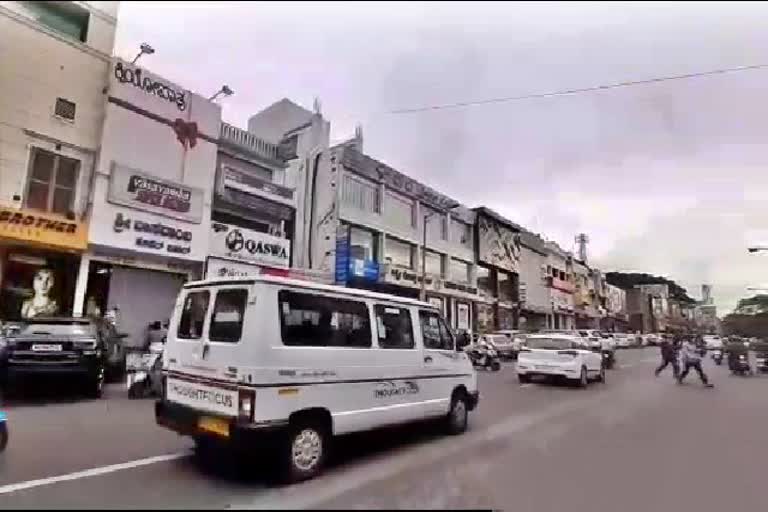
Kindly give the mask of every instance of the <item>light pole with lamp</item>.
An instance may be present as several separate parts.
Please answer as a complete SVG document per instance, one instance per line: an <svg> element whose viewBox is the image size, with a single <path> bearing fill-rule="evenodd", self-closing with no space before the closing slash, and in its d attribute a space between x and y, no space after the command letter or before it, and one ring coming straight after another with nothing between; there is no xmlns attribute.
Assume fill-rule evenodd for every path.
<svg viewBox="0 0 768 512"><path fill-rule="evenodd" d="M147 43L142 43L140 46L140 51L132 61L131 64L135 65L139 58L145 55L150 55L155 53L155 49Z"/></svg>
<svg viewBox="0 0 768 512"><path fill-rule="evenodd" d="M461 206L459 203L455 203L440 212L434 211L424 214L422 225L423 233L421 247L421 276L420 293L419 297L422 302L426 302L426 254L427 232L427 222L432 216L440 213L445 214Z"/></svg>

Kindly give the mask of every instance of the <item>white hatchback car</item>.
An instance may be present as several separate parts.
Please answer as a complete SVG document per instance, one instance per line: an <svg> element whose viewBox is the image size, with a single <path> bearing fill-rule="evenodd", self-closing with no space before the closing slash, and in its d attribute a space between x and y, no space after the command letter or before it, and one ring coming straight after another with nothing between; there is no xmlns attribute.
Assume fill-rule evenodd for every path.
<svg viewBox="0 0 768 512"><path fill-rule="evenodd" d="M543 376L564 378L582 387L586 387L591 380L605 383L605 369L603 365L601 353L589 350L578 337L559 334L538 334L528 336L524 347L519 354L516 369L520 383L529 383L532 376Z"/></svg>

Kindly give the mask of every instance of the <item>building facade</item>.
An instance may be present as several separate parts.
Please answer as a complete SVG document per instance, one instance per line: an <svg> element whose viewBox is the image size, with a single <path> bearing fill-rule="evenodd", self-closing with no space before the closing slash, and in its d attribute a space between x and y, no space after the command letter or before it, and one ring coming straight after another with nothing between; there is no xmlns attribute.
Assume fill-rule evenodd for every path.
<svg viewBox="0 0 768 512"><path fill-rule="evenodd" d="M548 328L549 323L552 313L552 306L549 290L547 286L547 254L544 241L537 235L524 230L520 234L520 240L521 250L520 255L519 288L520 315L519 328L528 331L535 331Z"/></svg>
<svg viewBox="0 0 768 512"><path fill-rule="evenodd" d="M602 319L600 329L612 332L626 332L628 328L627 297L625 290L616 286L609 284L605 284L605 315Z"/></svg>
<svg viewBox="0 0 768 512"><path fill-rule="evenodd" d="M170 81L136 65L113 58L106 101L106 114L90 203L89 247L81 259L73 313L96 314L118 309L118 327L128 335L126 345L143 344L147 323L169 319L179 290L186 280L201 278L209 246L212 193L221 120L221 106Z"/></svg>
<svg viewBox="0 0 768 512"><path fill-rule="evenodd" d="M222 122L215 177L210 236L206 261L206 277L239 276L252 275L289 268L292 260L291 242L295 232L296 210L295 188L286 186L286 164L281 156L279 146L263 140L246 131Z"/></svg>
<svg viewBox="0 0 768 512"><path fill-rule="evenodd" d="M552 329L575 329L575 300L574 296L575 290L572 264L573 260L572 255L564 250L554 242L548 240L545 244L547 255L546 281L549 291L552 310L548 327Z"/></svg>
<svg viewBox="0 0 768 512"><path fill-rule="evenodd" d="M87 247L89 201L105 112L105 90L108 80L119 2L30 2L0 1L0 43L5 49L0 69L0 232L0 319L15 320L42 315L71 315L76 308L76 290L81 258Z"/></svg>

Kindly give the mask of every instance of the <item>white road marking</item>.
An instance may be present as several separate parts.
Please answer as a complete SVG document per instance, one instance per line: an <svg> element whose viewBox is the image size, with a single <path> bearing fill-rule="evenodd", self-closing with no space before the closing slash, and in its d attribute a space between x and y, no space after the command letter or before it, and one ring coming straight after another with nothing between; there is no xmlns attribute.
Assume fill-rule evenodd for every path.
<svg viewBox="0 0 768 512"><path fill-rule="evenodd" d="M533 386L533 383L525 383L518 386L521 388L528 388Z"/></svg>
<svg viewBox="0 0 768 512"><path fill-rule="evenodd" d="M189 451L181 452L157 456L116 464L89 469L62 475L16 483L0 486L0 495L6 494L61 482L76 480L144 466L164 462L180 459L192 455Z"/></svg>

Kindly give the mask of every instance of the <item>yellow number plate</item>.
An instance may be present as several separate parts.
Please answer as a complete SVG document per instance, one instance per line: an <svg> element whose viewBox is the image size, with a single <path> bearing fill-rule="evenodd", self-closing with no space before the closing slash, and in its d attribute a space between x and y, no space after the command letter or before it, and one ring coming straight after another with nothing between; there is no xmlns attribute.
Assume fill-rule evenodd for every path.
<svg viewBox="0 0 768 512"><path fill-rule="evenodd" d="M205 431L217 434L224 437L229 437L230 433L229 428L229 423L225 420L219 418L209 417L200 417L198 420L198 428Z"/></svg>

